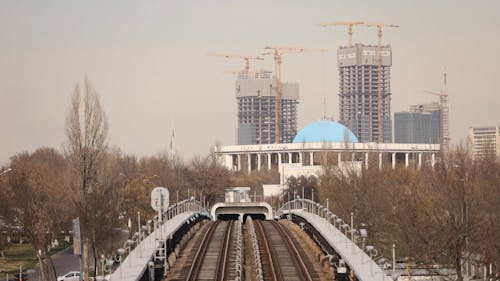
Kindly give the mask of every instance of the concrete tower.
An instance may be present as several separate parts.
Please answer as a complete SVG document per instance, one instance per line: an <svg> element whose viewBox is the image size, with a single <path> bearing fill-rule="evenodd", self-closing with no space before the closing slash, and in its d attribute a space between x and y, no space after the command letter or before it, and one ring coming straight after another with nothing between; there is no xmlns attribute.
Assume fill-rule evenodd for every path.
<svg viewBox="0 0 500 281"><path fill-rule="evenodd" d="M275 99L274 86L275 80L271 76L271 72L263 71L247 77L245 73L241 73L236 81L236 91L238 124L236 133L237 137L237 144L241 145L252 144L270 144L275 142ZM299 94L299 87L297 83L282 83L282 129L280 143L291 143L297 132L297 109Z"/></svg>
<svg viewBox="0 0 500 281"><path fill-rule="evenodd" d="M338 57L337 62L339 70L339 122L343 124L351 130L358 138L360 142L377 142L378 138L378 67L377 46L371 45L355 44L354 46L348 47L340 47L337 53ZM392 64L392 53L390 45L382 46L381 54L382 60L382 114L383 142L387 143L392 141L391 116L391 111L390 68Z"/></svg>

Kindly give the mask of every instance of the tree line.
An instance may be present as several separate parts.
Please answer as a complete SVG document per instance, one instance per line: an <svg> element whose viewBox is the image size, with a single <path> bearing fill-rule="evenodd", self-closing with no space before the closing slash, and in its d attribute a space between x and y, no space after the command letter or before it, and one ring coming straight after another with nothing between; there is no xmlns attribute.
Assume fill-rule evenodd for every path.
<svg viewBox="0 0 500 281"><path fill-rule="evenodd" d="M500 164L493 154L481 159L473 160L467 146L459 145L442 160L433 167L424 166L420 169L400 167L395 169L379 169L375 164L361 173L340 174L330 165L325 165L319 181L319 193L323 203L328 197L331 210L346 220L353 214L358 227L360 223L365 223L369 231L369 242L380 248L386 257L391 257L392 244L396 245L398 257L407 257L421 266L446 265L456 269L458 280L463 280L463 263L470 262L485 265L494 264L497 271L500 265Z"/></svg>
<svg viewBox="0 0 500 281"><path fill-rule="evenodd" d="M45 147L37 149L33 152L21 152L11 157L8 165L12 170L0 177L0 228L0 253L7 247L6 239L9 232L16 232L26 237L33 247L39 260L42 280L55 281L57 276L49 254L49 246L60 233L70 231L73 219L78 217L80 221L84 280L89 280L89 271L97 272L96 267L100 264L97 259L103 255L108 256L120 246L124 239L138 228L136 219L138 213L146 220L155 216L150 204L150 193L155 186L163 186L169 189L171 202L187 198L188 194L198 199L202 197L209 205L224 199L224 189L231 186L250 186L254 188L261 188L263 182L268 182L278 179L277 173L264 172L256 174L234 173L219 165L211 153L196 157L187 163L164 152L141 158L125 154L118 148L114 147L108 143L108 125L104 110L101 106L97 92L91 83L86 79L81 88L78 84L74 89L68 114L66 118L66 139L61 150ZM129 219L131 223L130 230L128 226Z"/></svg>

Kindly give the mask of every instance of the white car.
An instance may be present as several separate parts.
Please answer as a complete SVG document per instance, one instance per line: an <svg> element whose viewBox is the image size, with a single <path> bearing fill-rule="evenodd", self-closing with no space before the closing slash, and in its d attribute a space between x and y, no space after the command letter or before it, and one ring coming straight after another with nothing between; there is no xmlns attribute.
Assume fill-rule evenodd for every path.
<svg viewBox="0 0 500 281"><path fill-rule="evenodd" d="M76 271L71 271L61 276L59 276L57 277L57 281L80 281L80 272Z"/></svg>

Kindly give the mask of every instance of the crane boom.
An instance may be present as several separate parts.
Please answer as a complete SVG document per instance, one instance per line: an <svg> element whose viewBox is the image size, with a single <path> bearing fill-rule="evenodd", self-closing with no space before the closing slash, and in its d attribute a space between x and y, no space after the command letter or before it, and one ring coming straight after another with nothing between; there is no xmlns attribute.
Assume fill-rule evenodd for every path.
<svg viewBox="0 0 500 281"><path fill-rule="evenodd" d="M361 25L365 23L361 21L338 21L336 22L332 22L322 23L319 25L324 27L333 26L337 26L344 25L348 26L349 45L350 46L352 46L352 42L353 28L355 25Z"/></svg>
<svg viewBox="0 0 500 281"><path fill-rule="evenodd" d="M382 108L382 57L381 53L382 45L382 38L383 28L386 27L396 28L400 26L398 25L383 23L368 23L361 25L368 27L377 27L378 42L377 51L378 62L377 97L377 104L378 126L378 143L383 143L383 131Z"/></svg>
<svg viewBox="0 0 500 281"><path fill-rule="evenodd" d="M250 77L247 75L251 74L255 77L255 79L259 78L259 77L261 74L267 72L264 70L249 70L247 74L246 72L247 76L248 79ZM229 74L240 74L244 71L240 70L239 71L235 70L226 70L228 71L224 71L224 73Z"/></svg>
<svg viewBox="0 0 500 281"><path fill-rule="evenodd" d="M263 49L270 50L262 55L273 55L275 63L275 88L274 86L275 94L275 143L279 143L282 136L281 134L282 126L282 109L281 105L282 97L281 72L282 55L285 54L295 53L312 52L324 52L328 49L311 49L300 47L278 46L267 46Z"/></svg>
<svg viewBox="0 0 500 281"><path fill-rule="evenodd" d="M235 59L242 59L245 61L245 65L244 69L247 76L247 78L250 73L250 60L264 60L264 58L258 56L246 55L233 54L219 53L209 53L206 55L211 56L224 57L230 59L228 58Z"/></svg>

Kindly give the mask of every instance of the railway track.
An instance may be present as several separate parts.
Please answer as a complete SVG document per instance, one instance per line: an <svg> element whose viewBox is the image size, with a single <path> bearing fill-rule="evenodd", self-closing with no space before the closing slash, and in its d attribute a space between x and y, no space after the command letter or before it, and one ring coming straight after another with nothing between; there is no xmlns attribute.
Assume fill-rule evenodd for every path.
<svg viewBox="0 0 500 281"><path fill-rule="evenodd" d="M300 228L275 221L262 221L249 219L246 223L250 223L253 235L253 247L249 251L254 254L244 258L242 232L242 226L240 221L217 221L206 224L179 256L179 260L167 274L165 281L228 281L243 280L245 272L243 267L252 266L256 269L253 276L246 276L249 280L272 281L330 281L332 277L328 270L323 270L322 266L317 263L315 254L309 253L312 246L299 236Z"/></svg>
<svg viewBox="0 0 500 281"><path fill-rule="evenodd" d="M193 259L192 263L185 280L190 281L210 281L214 280L219 281L229 280L234 275L233 270L230 266L231 262L232 249L231 242L236 234L235 227L237 227L237 221L215 221L209 228L203 237L200 245Z"/></svg>
<svg viewBox="0 0 500 281"><path fill-rule="evenodd" d="M279 281L314 281L311 275L297 248L292 241L289 235L277 221L260 221L256 220L254 222L262 258L262 263L264 274L264 280Z"/></svg>

